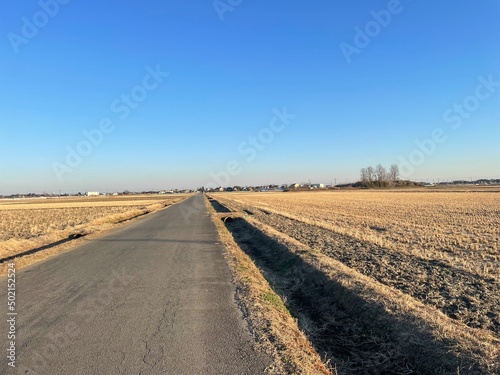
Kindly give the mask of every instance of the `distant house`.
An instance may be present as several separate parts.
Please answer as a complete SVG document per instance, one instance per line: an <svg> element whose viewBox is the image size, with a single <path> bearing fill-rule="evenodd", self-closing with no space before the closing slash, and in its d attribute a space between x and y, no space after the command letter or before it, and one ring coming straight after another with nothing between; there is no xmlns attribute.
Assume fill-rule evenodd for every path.
<svg viewBox="0 0 500 375"><path fill-rule="evenodd" d="M288 186L291 188L298 188L301 186L297 183L293 183Z"/></svg>
<svg viewBox="0 0 500 375"><path fill-rule="evenodd" d="M87 196L98 196L101 194L98 192L87 192Z"/></svg>
<svg viewBox="0 0 500 375"><path fill-rule="evenodd" d="M311 187L314 188L318 189L319 188L323 188L326 186L323 184L312 184Z"/></svg>

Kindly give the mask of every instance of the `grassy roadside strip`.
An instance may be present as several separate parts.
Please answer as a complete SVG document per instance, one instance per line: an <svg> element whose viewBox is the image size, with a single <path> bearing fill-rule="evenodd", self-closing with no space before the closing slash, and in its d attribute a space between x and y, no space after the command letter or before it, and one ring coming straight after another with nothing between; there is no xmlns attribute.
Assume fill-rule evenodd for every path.
<svg viewBox="0 0 500 375"><path fill-rule="evenodd" d="M457 365L459 373L499 374L500 368L500 340L488 331L470 328L450 318L438 311L397 290L387 287L331 258L313 250L294 239L246 215L246 221L268 236L285 245L291 252L341 286L336 293L337 300L348 309L353 309L352 314L359 314L369 326L391 326L391 338L413 362L427 367L426 374L434 365L439 365L440 360L450 354L458 358ZM359 303L352 296L358 296L365 302L365 306L378 306L385 312L385 316L373 317L369 309L359 308Z"/></svg>
<svg viewBox="0 0 500 375"><path fill-rule="evenodd" d="M225 245L227 252L227 257L237 288L237 299L249 321L250 330L256 338L258 349L268 354L273 360L273 365L267 371L271 374L331 374L310 343L298 327L296 321L290 314L280 298L273 290L249 257L238 247L229 231L225 227L221 218L231 214L217 214L207 199L204 200L218 231L221 242Z"/></svg>
<svg viewBox="0 0 500 375"><path fill-rule="evenodd" d="M28 266L72 248L89 240L97 238L112 229L118 228L145 215L152 213L171 206L180 202L190 197L186 196L175 200L170 200L159 203L152 204L140 209L135 209L125 212L96 219L88 223L52 233L32 239L27 239L12 241L8 244L1 244L0 247L1 258L16 256L12 261L0 263L0 276L6 275L8 262L15 262L18 269ZM47 247L47 248L32 254L26 255L21 255L28 250Z"/></svg>

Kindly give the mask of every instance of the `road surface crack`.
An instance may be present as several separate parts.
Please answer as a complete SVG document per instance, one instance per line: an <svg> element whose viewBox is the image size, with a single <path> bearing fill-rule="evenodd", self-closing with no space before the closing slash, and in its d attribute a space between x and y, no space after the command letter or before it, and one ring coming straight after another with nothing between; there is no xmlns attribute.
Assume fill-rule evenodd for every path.
<svg viewBox="0 0 500 375"><path fill-rule="evenodd" d="M121 359L119 364L118 364L116 368L119 375L124 373L121 367L122 367L123 364L125 360L126 355L124 351L120 351L121 355Z"/></svg>

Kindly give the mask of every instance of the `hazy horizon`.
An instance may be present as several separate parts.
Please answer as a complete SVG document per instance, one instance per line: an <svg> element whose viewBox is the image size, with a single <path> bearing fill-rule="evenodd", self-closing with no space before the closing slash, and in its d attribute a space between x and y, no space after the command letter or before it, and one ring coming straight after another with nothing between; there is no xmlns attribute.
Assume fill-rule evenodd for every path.
<svg viewBox="0 0 500 375"><path fill-rule="evenodd" d="M129 1L108 3L43 0L36 2L7 2L0 17L1 32L4 36L0 45L0 115L3 133L0 194L45 192L149 190L195 188L212 184L225 186L299 182L336 183L359 180L359 170L367 166L399 164L404 178L418 181L499 178L500 100L500 4L492 0L476 3L461 0L450 4L390 0L307 4L295 1L284 4L255 1L231 5L224 1L163 2L150 0L146 5Z"/></svg>

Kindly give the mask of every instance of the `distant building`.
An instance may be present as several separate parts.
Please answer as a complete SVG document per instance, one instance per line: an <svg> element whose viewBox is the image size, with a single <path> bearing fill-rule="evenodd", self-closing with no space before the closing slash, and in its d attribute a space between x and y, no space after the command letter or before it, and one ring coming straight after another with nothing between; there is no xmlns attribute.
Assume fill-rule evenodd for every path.
<svg viewBox="0 0 500 375"><path fill-rule="evenodd" d="M98 192L87 192L87 196L98 196L101 194Z"/></svg>
<svg viewBox="0 0 500 375"><path fill-rule="evenodd" d="M323 184L312 184L311 187L314 188L323 188L326 186Z"/></svg>

